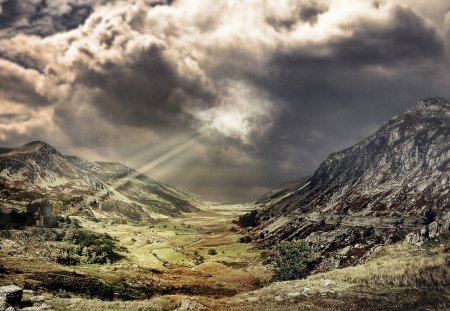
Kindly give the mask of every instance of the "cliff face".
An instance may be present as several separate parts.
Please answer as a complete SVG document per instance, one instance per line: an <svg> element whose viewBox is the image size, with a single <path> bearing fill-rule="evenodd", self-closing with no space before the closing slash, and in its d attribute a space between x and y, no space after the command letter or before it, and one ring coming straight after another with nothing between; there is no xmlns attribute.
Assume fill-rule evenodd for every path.
<svg viewBox="0 0 450 311"><path fill-rule="evenodd" d="M331 154L319 167L310 178L305 179L293 190L282 196L266 197L260 201L259 225L253 232L254 238L264 243L272 243L280 239L304 238L311 241L320 252L330 251L335 252L347 247L354 248L354 244L361 245L365 252L376 245L402 238L404 234L415 230L434 220L425 218L436 218L439 233L449 229L443 221L450 209L450 103L437 97L421 101L405 113L388 121L376 132L361 142L342 151ZM364 232L369 229L374 232Z"/></svg>

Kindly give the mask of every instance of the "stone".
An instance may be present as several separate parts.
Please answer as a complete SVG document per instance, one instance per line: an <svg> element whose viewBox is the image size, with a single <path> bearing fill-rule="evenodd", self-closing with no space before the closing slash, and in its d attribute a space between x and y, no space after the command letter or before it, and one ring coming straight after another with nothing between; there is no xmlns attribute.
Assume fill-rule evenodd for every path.
<svg viewBox="0 0 450 311"><path fill-rule="evenodd" d="M180 306L176 309L173 311L178 311L197 310L206 310L206 308L201 304L189 298L184 298L186 299L183 299Z"/></svg>
<svg viewBox="0 0 450 311"><path fill-rule="evenodd" d="M6 297L4 297L0 296L0 311L4 311L6 310L10 307L6 300Z"/></svg>
<svg viewBox="0 0 450 311"><path fill-rule="evenodd" d="M274 300L278 302L282 302L283 300L283 298L279 295L277 296L276 297L275 295Z"/></svg>
<svg viewBox="0 0 450 311"><path fill-rule="evenodd" d="M36 303L45 301L45 296L39 295L41 296L32 296L30 299L30 300L32 303Z"/></svg>
<svg viewBox="0 0 450 311"><path fill-rule="evenodd" d="M15 285L10 285L6 286L0 287L0 295L5 297L8 304L15 305L20 303L22 299L23 289Z"/></svg>
<svg viewBox="0 0 450 311"><path fill-rule="evenodd" d="M51 306L44 303L38 306L28 307L21 309L23 311L38 311L47 310L51 310L52 308Z"/></svg>
<svg viewBox="0 0 450 311"><path fill-rule="evenodd" d="M433 238L439 235L438 226L437 222L434 222L428 225L428 234L429 238Z"/></svg>

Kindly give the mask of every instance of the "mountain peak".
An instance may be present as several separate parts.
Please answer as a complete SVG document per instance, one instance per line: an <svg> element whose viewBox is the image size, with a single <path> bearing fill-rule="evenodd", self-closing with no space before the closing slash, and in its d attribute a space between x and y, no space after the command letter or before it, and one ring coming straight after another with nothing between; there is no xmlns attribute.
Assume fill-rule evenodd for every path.
<svg viewBox="0 0 450 311"><path fill-rule="evenodd" d="M54 147L47 143L42 141L32 141L18 148L13 150L10 154L12 153L19 154L32 154L36 153L49 155L53 154L54 155L61 155L59 151L57 151Z"/></svg>
<svg viewBox="0 0 450 311"><path fill-rule="evenodd" d="M425 112L430 113L442 111L449 111L450 107L450 102L442 98L438 97L430 97L432 98L428 98L418 101L415 106L414 106L407 111L406 114L410 114L420 112Z"/></svg>

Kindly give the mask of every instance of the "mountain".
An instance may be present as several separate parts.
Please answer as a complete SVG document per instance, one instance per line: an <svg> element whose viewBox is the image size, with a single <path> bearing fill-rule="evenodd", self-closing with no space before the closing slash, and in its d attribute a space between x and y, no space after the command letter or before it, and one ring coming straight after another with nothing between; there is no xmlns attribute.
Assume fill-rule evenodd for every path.
<svg viewBox="0 0 450 311"><path fill-rule="evenodd" d="M141 220L162 217L175 216L194 209L193 198L171 187L158 182L120 163L106 162L93 162L74 156L65 156L45 142L35 141L15 149L0 149L0 192L1 196L0 207L22 207L32 200L46 196L60 213L95 215L99 217L104 216L121 219Z"/></svg>
<svg viewBox="0 0 450 311"><path fill-rule="evenodd" d="M265 245L270 245L281 239L303 238L309 242L320 256L320 266L324 269L359 262L379 245L394 242L406 238L417 242L427 236L434 236L441 233L449 232L450 218L450 105L448 101L438 98L431 98L419 102L405 113L390 120L372 135L350 148L331 154L327 158L311 176L290 184L260 198L257 202L260 206L257 217L258 225L251 233L253 240Z"/></svg>

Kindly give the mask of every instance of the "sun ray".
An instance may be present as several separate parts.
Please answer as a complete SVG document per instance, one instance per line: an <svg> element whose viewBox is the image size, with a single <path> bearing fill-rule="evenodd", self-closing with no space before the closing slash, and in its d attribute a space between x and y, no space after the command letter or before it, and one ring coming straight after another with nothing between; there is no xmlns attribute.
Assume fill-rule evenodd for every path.
<svg viewBox="0 0 450 311"><path fill-rule="evenodd" d="M103 189L97 193L94 197L101 198L107 196L111 191L115 191L119 188L123 186L127 183L132 179L147 173L170 160L181 153L191 149L194 145L198 143L200 139L203 135L202 133L198 133L183 143L173 148L156 158L139 167L139 168L116 181L116 182L107 188L106 193Z"/></svg>

